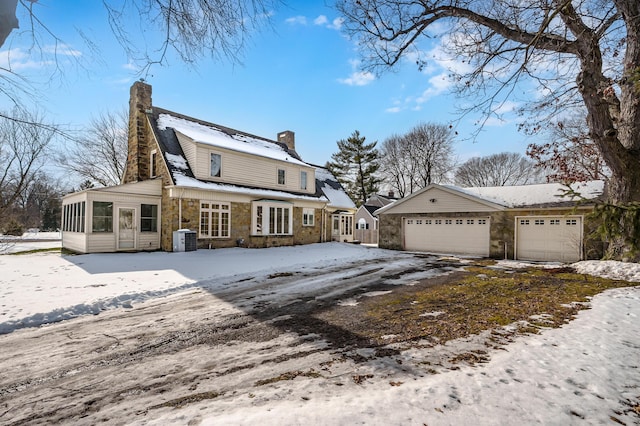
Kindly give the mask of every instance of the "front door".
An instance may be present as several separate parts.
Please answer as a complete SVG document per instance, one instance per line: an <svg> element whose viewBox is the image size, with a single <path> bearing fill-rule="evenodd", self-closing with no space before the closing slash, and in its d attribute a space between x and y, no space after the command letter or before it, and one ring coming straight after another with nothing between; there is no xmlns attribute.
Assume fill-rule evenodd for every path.
<svg viewBox="0 0 640 426"><path fill-rule="evenodd" d="M118 217L118 249L122 250L135 249L135 231L134 227L135 221L135 208L119 208Z"/></svg>

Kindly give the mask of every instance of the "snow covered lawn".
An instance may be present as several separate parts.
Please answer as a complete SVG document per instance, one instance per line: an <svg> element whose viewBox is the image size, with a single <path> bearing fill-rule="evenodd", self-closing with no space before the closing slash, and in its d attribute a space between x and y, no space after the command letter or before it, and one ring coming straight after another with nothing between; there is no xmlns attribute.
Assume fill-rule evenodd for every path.
<svg viewBox="0 0 640 426"><path fill-rule="evenodd" d="M640 287L611 289L594 297L590 309L579 312L577 319L560 328L544 330L540 335L514 336L503 330L497 334L485 333L435 346L430 345L342 348L312 332L303 333L308 324L294 325L283 313L291 306L291 314L303 318L306 305L323 300L342 306L356 306L362 298L382 297L384 292L367 291L372 282L385 281L400 287L453 272L450 267L424 267L434 261L406 253L335 243L257 250L241 249L205 250L189 253L153 253L68 256L52 253L0 257L0 353L0 424L52 422L83 424L252 424L271 425L316 424L478 424L637 424L640 420ZM640 281L640 265L611 262L581 262L574 266L583 273ZM439 361L458 354L476 354L486 362L438 369ZM518 268L517 262L500 262L500 268ZM438 317L442 312L425 312L425 316ZM501 345L487 343L502 338Z"/></svg>

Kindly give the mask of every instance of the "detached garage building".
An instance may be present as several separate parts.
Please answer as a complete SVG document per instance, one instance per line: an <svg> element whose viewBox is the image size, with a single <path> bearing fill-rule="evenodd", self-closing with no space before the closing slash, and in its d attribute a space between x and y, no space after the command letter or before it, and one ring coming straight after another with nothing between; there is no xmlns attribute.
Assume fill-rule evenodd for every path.
<svg viewBox="0 0 640 426"><path fill-rule="evenodd" d="M433 184L394 203L379 209L376 213L379 219L379 247L401 250L527 260L572 262L601 255L602 246L587 239L590 224L585 222L585 215L593 209L593 202L602 195L604 186L602 181L572 184L572 189L581 195L582 201L566 195L566 186L559 184L545 184L520 186L464 188Z"/></svg>

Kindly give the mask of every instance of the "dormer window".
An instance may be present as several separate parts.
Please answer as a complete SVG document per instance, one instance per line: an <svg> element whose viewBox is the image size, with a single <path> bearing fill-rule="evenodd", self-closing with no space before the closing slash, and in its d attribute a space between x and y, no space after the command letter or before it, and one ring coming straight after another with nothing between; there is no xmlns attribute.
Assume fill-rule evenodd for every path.
<svg viewBox="0 0 640 426"><path fill-rule="evenodd" d="M210 156L210 176L213 177L221 177L221 155L219 154L211 153Z"/></svg>
<svg viewBox="0 0 640 426"><path fill-rule="evenodd" d="M307 189L307 172L305 171L301 171L300 178L300 189L305 190Z"/></svg>
<svg viewBox="0 0 640 426"><path fill-rule="evenodd" d="M279 185L285 185L285 170L283 169L278 169L277 174L277 181Z"/></svg>

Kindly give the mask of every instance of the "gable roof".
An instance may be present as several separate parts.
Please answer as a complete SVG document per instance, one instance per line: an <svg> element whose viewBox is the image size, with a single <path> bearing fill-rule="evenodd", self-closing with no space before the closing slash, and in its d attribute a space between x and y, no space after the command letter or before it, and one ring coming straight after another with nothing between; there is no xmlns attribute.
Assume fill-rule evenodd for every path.
<svg viewBox="0 0 640 426"><path fill-rule="evenodd" d="M158 107L152 107L151 113L147 116L164 157L174 185L220 191L224 192L243 193L263 197L294 198L328 202L329 206L341 208L356 208L354 204L338 181L327 169L304 162L295 150L291 149L284 143L257 136L244 132L190 117ZM198 142L227 149L314 168L316 180L316 194L277 190L233 184L205 181L197 179L191 169L177 137L176 131Z"/></svg>
<svg viewBox="0 0 640 426"><path fill-rule="evenodd" d="M506 209L529 208L566 207L575 206L579 198L566 194L567 186L558 183L545 184L490 187L476 187L462 188L450 185L444 185L432 184L404 198L377 210L376 214L384 213L426 192L436 188L484 205L490 208L501 210ZM604 181L592 181L588 182L577 182L570 185L571 189L580 194L585 200L595 200L603 194L604 186Z"/></svg>
<svg viewBox="0 0 640 426"><path fill-rule="evenodd" d="M158 130L165 130L171 128L196 142L230 150L247 153L254 155L291 163L309 166L307 163L303 162L295 151L289 149L286 144L215 124L202 121L164 110L153 108L157 113L156 123Z"/></svg>
<svg viewBox="0 0 640 426"><path fill-rule="evenodd" d="M494 202L509 208L538 207L559 207L575 205L580 198L565 194L568 189L567 185L556 183L550 183L546 184L540 184L513 186L485 187L473 187L467 188L449 187L455 190L469 194L484 200ZM600 180L595 181L581 182L576 182L569 185L571 189L582 196L585 200L593 200L601 196L604 190L604 182Z"/></svg>
<svg viewBox="0 0 640 426"><path fill-rule="evenodd" d="M368 205L364 204L366 205L361 206L369 212L369 214L373 216L373 215L377 210L381 208L382 207Z"/></svg>

